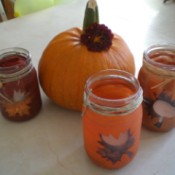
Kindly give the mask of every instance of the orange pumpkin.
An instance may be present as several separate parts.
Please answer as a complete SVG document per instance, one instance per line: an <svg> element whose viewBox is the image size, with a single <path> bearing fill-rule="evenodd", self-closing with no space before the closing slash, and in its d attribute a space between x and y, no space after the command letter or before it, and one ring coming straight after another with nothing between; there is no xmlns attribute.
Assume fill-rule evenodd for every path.
<svg viewBox="0 0 175 175"><path fill-rule="evenodd" d="M135 68L134 59L132 54L124 40L118 35L114 34L109 48L99 51L90 51L85 44L82 43L81 39L82 35L85 31L78 28L73 28L59 34L52 39L45 49L40 60L39 65L39 77L41 86L46 94L50 98L59 105L64 107L70 109L81 111L83 102L83 94L85 83L89 76L98 71L106 69L118 69L127 71L133 74L135 73ZM87 8L91 9L87 4L86 13L87 17ZM88 1L91 2L91 0Z"/></svg>

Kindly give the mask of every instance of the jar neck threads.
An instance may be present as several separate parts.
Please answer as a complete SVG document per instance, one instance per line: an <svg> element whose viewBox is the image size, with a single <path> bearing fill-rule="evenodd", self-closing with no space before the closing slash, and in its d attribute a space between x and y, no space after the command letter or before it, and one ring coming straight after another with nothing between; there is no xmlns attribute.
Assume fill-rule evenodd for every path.
<svg viewBox="0 0 175 175"><path fill-rule="evenodd" d="M166 76L170 76L175 77L175 46L169 45L155 45L148 48L148 49L144 51L143 56L143 65L149 70L157 74L163 75Z"/></svg>
<svg viewBox="0 0 175 175"><path fill-rule="evenodd" d="M14 47L15 48L10 48L4 49L0 51L0 81L3 83L14 81L25 76L31 71L33 67L31 61L31 57L30 53L26 50L22 48Z"/></svg>
<svg viewBox="0 0 175 175"><path fill-rule="evenodd" d="M142 90L136 78L135 78L130 74L126 72L118 70L111 69L107 69L109 70L102 71L95 74L89 78L86 84L84 96L84 109L89 108L95 112L103 115L110 116L114 116L119 115L117 116L125 115L133 111L141 104L142 100ZM100 91L103 91L102 88L106 88L103 93L105 93L99 95Z"/></svg>

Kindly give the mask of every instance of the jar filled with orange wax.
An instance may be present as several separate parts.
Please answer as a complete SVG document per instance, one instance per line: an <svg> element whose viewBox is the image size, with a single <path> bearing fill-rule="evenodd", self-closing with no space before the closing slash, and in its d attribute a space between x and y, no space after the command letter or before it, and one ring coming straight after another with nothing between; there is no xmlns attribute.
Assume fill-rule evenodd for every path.
<svg viewBox="0 0 175 175"><path fill-rule="evenodd" d="M84 105L82 114L83 118L84 147L89 157L98 165L105 168L110 169L116 169L124 166L130 162L133 159L137 152L139 147L140 137L142 118L142 90L136 78L132 75L124 71L117 70L111 69L101 71L93 75L87 80L84 93Z"/></svg>
<svg viewBox="0 0 175 175"><path fill-rule="evenodd" d="M154 45L145 50L143 56L143 65L140 70L138 78L141 85L143 89L143 125L147 128L154 131L163 132L171 130L175 125L175 46L171 45Z"/></svg>

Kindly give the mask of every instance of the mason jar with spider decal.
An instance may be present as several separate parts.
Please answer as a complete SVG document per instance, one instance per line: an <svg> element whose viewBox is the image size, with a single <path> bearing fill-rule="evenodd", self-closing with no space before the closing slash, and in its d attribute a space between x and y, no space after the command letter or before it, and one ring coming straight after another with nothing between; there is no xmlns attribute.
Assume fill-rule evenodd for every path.
<svg viewBox="0 0 175 175"><path fill-rule="evenodd" d="M140 70L138 78L141 85L143 89L143 98L144 96L143 105L143 125L148 129L160 132L168 131L175 127L175 45L154 45L145 50L143 54L143 65Z"/></svg>
<svg viewBox="0 0 175 175"><path fill-rule="evenodd" d="M22 48L13 47L15 48L9 48L1 50L0 51L0 106L2 115L6 118L13 121L24 121L33 118L40 111L41 105L41 100L36 71L32 64L31 60L31 56L29 52Z"/></svg>
<svg viewBox="0 0 175 175"><path fill-rule="evenodd" d="M85 149L89 157L97 164L105 168L114 169L122 167L129 163L133 159L137 152L139 145L140 139L140 135L142 119L142 90L136 78L132 75L124 71L109 69L107 70L101 71L91 76L87 81L84 93L84 106L82 115L83 117L83 123L84 143Z"/></svg>

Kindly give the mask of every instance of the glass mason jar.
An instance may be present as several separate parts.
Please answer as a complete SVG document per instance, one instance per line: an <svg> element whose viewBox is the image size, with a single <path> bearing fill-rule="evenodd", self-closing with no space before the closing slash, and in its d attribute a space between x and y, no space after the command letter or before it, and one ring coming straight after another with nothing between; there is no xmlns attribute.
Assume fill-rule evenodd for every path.
<svg viewBox="0 0 175 175"><path fill-rule="evenodd" d="M41 105L41 100L39 88L38 83L37 74L35 69L32 64L31 60L31 56L29 52L22 48L13 47L15 48L10 48L4 49L0 51L0 108L3 116L8 119L14 121L24 121L33 118L40 111Z"/></svg>
<svg viewBox="0 0 175 175"><path fill-rule="evenodd" d="M89 157L97 164L105 168L110 169L114 169L119 168L129 163L134 157L137 152L139 146L142 118L142 90L136 78L132 75L124 71L117 70L111 69L101 71L93 75L87 80L84 93L84 105L82 114L83 118L84 147Z"/></svg>
<svg viewBox="0 0 175 175"><path fill-rule="evenodd" d="M138 78L141 85L143 89L143 125L147 128L154 131L163 132L171 130L175 125L175 46L171 45L153 45L143 52L143 64L139 72Z"/></svg>

